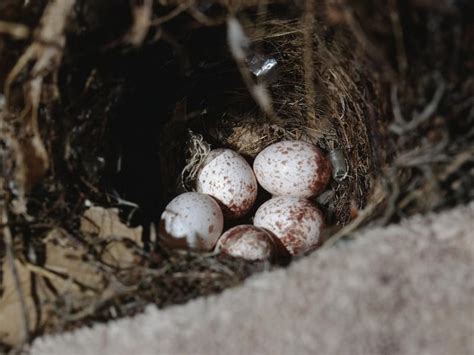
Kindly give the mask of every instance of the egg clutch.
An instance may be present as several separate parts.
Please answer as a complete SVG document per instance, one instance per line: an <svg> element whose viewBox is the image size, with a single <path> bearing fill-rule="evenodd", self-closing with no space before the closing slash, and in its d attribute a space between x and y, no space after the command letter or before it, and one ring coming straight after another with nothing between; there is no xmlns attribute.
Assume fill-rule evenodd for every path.
<svg viewBox="0 0 474 355"><path fill-rule="evenodd" d="M331 166L325 155L318 147L304 141L281 141L268 146L257 155L253 164L253 169L241 155L229 149L214 149L206 156L197 175L196 192L186 192L173 199L166 207L161 217L159 234L161 242L168 247L207 251L214 250L248 260L274 260L285 253L300 255L315 248L318 244L324 223L323 213L308 199L318 195L324 191L331 179ZM224 220L236 220L249 214L257 199L258 184L273 197L258 207L253 218L253 225L245 224L232 227L223 234Z"/></svg>

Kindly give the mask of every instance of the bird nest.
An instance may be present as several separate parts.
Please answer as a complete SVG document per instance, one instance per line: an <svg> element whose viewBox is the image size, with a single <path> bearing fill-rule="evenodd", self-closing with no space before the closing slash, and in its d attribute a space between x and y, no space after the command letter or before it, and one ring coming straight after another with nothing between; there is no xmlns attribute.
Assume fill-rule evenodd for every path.
<svg viewBox="0 0 474 355"><path fill-rule="evenodd" d="M250 159L269 144L284 139L308 141L320 147L333 162L333 179L326 192L315 200L325 214L328 227L324 232L324 248L352 237L353 232L369 224L387 224L412 214L438 210L472 200L474 193L474 109L473 48L474 29L469 19L469 2L431 1L389 1L383 4L367 0L350 1L297 1L283 0L222 2L218 1L105 1L79 0L20 2L5 0L0 3L0 141L1 176L0 303L0 349L19 348L38 335L66 330L138 313L150 302L162 307L220 291L239 283L253 273L273 267L265 263L251 263L221 255L175 251L160 247L155 226L166 203L180 191L193 188L191 180L202 157L210 148L232 148Z"/></svg>

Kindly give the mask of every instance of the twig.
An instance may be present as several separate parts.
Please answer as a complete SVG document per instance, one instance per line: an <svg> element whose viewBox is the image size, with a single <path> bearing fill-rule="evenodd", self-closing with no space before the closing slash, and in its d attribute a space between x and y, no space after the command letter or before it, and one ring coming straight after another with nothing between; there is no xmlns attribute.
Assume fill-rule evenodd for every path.
<svg viewBox="0 0 474 355"><path fill-rule="evenodd" d="M366 220L372 216L377 209L386 198L386 195L379 182L376 186L371 200L363 210L359 212L356 218L349 224L336 233L332 236L324 243L322 247L325 248L333 246L334 244L342 238L352 233L362 225Z"/></svg>
<svg viewBox="0 0 474 355"><path fill-rule="evenodd" d="M449 143L449 139L446 137L434 146L430 145L425 145L407 152L399 155L394 162L394 166L402 168L416 167L437 162L444 162L449 160L449 157L446 155L445 150Z"/></svg>
<svg viewBox="0 0 474 355"><path fill-rule="evenodd" d="M406 52L404 40L404 36L403 29L400 22L400 18L399 11L397 7L398 0L390 0L390 17L394 31L395 40L396 44L397 56L397 60L399 69L404 77L407 70L408 65Z"/></svg>
<svg viewBox="0 0 474 355"><path fill-rule="evenodd" d="M59 96L57 86L58 75L57 70L62 59L63 50L66 40L65 32L69 16L73 9L76 0L56 0L48 3L35 32L35 39L25 51L8 74L5 83L5 95L7 103L7 112L13 102L11 93L13 86L22 72L28 71L28 79L22 86L25 104L23 112L20 116L23 120L20 127L21 133L28 138L22 143L21 151L26 163L24 167L24 176L21 180L23 184L22 188L28 190L45 173L49 166L48 152L40 134L38 122L38 113L43 85L46 78L51 79L56 97ZM18 118L17 114L11 115Z"/></svg>
<svg viewBox="0 0 474 355"><path fill-rule="evenodd" d="M418 125L424 122L430 118L436 111L443 96L445 88L445 82L440 79L437 89L432 99L429 103L420 114L416 114L412 122L415 122L417 126Z"/></svg>
<svg viewBox="0 0 474 355"><path fill-rule="evenodd" d="M314 20L314 0L306 0L305 9L305 13L302 20L304 27L303 31L304 39L303 62L304 71L305 97L308 108L307 119L308 125L316 119L315 104L316 90L315 92L314 73L313 46Z"/></svg>
<svg viewBox="0 0 474 355"><path fill-rule="evenodd" d="M175 8L167 14L161 17L155 19L151 21L151 25L156 26L158 26L172 19L185 11L191 5L187 3L181 3L180 5Z"/></svg>
<svg viewBox="0 0 474 355"><path fill-rule="evenodd" d="M22 24L0 21L0 34L2 33L7 34L11 36L16 39L25 39L29 37L30 33L30 29L26 26Z"/></svg>
<svg viewBox="0 0 474 355"><path fill-rule="evenodd" d="M64 282L65 281L69 281L75 285L82 290L86 290L96 292L100 291L99 290L90 285L87 285L69 276L66 271L63 273L59 271L46 268L47 267L41 267L28 262L24 265L28 270L34 273L52 280L60 281Z"/></svg>
<svg viewBox="0 0 474 355"><path fill-rule="evenodd" d="M245 63L245 61L250 43L250 41L244 32L242 27L236 18L230 17L227 22L227 28L228 44L232 55L237 65L238 69L245 84L255 102L259 105L260 109L264 112L270 122L271 123L279 126L283 126L283 121L278 117L273 109L271 97L266 88L263 84L255 84L252 79L251 73Z"/></svg>
<svg viewBox="0 0 474 355"><path fill-rule="evenodd" d="M69 321L73 321L82 319L94 313L107 302L125 294L135 293L139 285L130 286L126 286L119 282L113 275L109 284L105 290L100 294L100 299L95 301L78 312L64 317Z"/></svg>
<svg viewBox="0 0 474 355"><path fill-rule="evenodd" d="M391 95L392 109L394 116L396 122L390 125L389 129L396 134L401 135L407 132L412 131L431 118L438 108L440 102L443 96L445 89L445 82L441 79L439 79L437 88L430 102L425 107L421 113L414 113L412 121L406 121L403 117L401 113L400 105L398 99L397 87L393 86L391 91Z"/></svg>
<svg viewBox="0 0 474 355"><path fill-rule="evenodd" d="M136 47L140 46L143 42L149 30L151 23L151 19L153 11L153 0L143 0L142 3L133 5L132 10L133 18L133 22L132 26L129 31L125 37L125 41Z"/></svg>
<svg viewBox="0 0 474 355"><path fill-rule="evenodd" d="M368 56L374 58L378 63L382 65L385 70L390 78L395 78L396 76L392 67L388 65L384 54L380 51L378 47L371 42L367 37L363 29L357 20L354 12L353 8L349 6L346 0L342 0L342 9L345 20L354 35L356 40L358 41L362 48Z"/></svg>
<svg viewBox="0 0 474 355"><path fill-rule="evenodd" d="M190 5L186 10L191 17L192 17L198 22L205 26L211 27L220 25L224 23L225 23L225 19L219 19L215 20L210 18L200 11L194 7Z"/></svg>
<svg viewBox="0 0 474 355"><path fill-rule="evenodd" d="M403 125L406 124L406 120L403 118L403 114L402 114L400 105L398 97L398 87L395 83L391 86L390 99L391 99L392 111L394 118L395 122L399 125Z"/></svg>
<svg viewBox="0 0 474 355"><path fill-rule="evenodd" d="M443 181L447 180L451 175L460 169L462 165L469 161L474 161L474 143L469 148L459 153L452 158L452 162L448 165L440 175L440 180Z"/></svg>
<svg viewBox="0 0 474 355"><path fill-rule="evenodd" d="M1 228L5 246L6 250L6 259L10 268L15 287L16 292L21 306L22 334L22 343L28 342L29 338L30 320L29 320L25 297L20 280L19 274L15 264L15 259L13 247L13 239L10 230L8 226L8 219L5 205L4 204L4 196L2 196L2 200L0 203L0 214L1 224L4 226ZM0 186L3 186L3 179L0 179Z"/></svg>

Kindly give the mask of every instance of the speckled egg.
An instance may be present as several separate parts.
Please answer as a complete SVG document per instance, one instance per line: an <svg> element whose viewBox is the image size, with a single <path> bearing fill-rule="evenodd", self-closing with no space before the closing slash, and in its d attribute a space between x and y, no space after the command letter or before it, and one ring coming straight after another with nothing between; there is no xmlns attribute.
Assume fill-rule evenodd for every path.
<svg viewBox="0 0 474 355"><path fill-rule="evenodd" d="M273 250L272 236L270 232L252 225L239 225L230 229L221 236L218 241L216 246L216 250L234 257L237 257L252 261L259 260L267 260L272 256Z"/></svg>
<svg viewBox="0 0 474 355"><path fill-rule="evenodd" d="M252 207L255 201L257 194L257 184L256 179L251 167L244 158L234 151L227 149L217 149L210 152L198 175L197 184L197 191L214 197L221 205L225 217L232 219L244 216Z"/></svg>
<svg viewBox="0 0 474 355"><path fill-rule="evenodd" d="M319 240L321 231L324 225L323 216L319 209L314 206L310 201L302 198L284 196L273 198L261 205L257 211L254 218L254 225L258 227L267 229L275 234L292 255L298 255L310 250L316 246Z"/></svg>
<svg viewBox="0 0 474 355"><path fill-rule="evenodd" d="M275 196L284 196L303 197L307 198L315 196L324 191L331 177L331 170L329 162L321 150L317 147L309 143L301 141L281 141L267 147L258 154L254 162L253 167L257 180L263 188Z"/></svg>
<svg viewBox="0 0 474 355"><path fill-rule="evenodd" d="M204 194L193 192L188 192L180 195L173 199L166 207L161 216L160 227L160 238L163 243L169 247L208 251L212 250L223 229L223 214L217 202L212 198Z"/></svg>

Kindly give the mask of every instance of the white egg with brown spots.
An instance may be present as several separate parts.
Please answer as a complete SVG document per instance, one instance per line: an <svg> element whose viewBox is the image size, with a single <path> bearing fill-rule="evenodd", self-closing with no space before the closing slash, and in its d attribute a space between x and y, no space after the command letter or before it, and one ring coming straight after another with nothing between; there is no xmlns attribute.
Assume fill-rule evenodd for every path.
<svg viewBox="0 0 474 355"><path fill-rule="evenodd" d="M216 250L220 252L234 257L252 261L261 260L267 260L271 258L274 252L274 246L271 238L275 238L270 232L252 225L239 225L230 229L220 237L217 243Z"/></svg>
<svg viewBox="0 0 474 355"><path fill-rule="evenodd" d="M281 141L267 147L259 153L255 159L253 166L256 178L263 188L275 196L288 196L308 198L319 194L324 191L331 177L331 168L329 163L323 152L317 147L309 143L301 141Z"/></svg>
<svg viewBox="0 0 474 355"><path fill-rule="evenodd" d="M262 204L256 212L254 219L254 225L258 227L267 229L273 233L280 239L282 243L292 255L299 255L315 248L318 244L324 223L323 216L320 210L314 206L311 202L302 198L284 196L273 198Z"/></svg>
<svg viewBox="0 0 474 355"><path fill-rule="evenodd" d="M228 149L217 149L210 152L203 165L198 175L197 182L197 191L212 196L220 203L225 217L232 219L238 218L244 216L252 207L256 199L257 193L257 182L252 169L245 159L237 153Z"/></svg>
<svg viewBox="0 0 474 355"><path fill-rule="evenodd" d="M190 249L202 251L209 251L213 249L223 229L224 220L222 212L218 204L214 199L207 195L195 192L188 192L180 195L173 199L166 207L161 216L160 227L160 239L162 243L169 247L176 248Z"/></svg>

